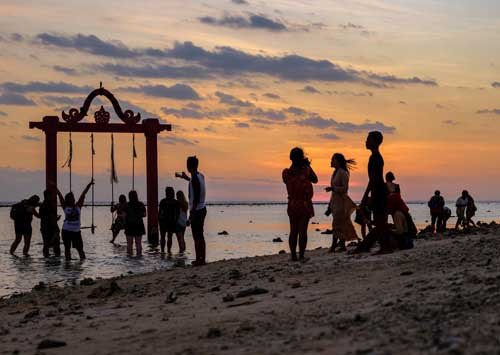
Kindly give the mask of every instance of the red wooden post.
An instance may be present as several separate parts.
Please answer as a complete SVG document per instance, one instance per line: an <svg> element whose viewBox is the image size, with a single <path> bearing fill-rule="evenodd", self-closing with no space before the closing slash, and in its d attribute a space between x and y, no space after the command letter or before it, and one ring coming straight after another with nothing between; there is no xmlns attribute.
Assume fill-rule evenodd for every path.
<svg viewBox="0 0 500 355"><path fill-rule="evenodd" d="M144 132L146 139L146 159L147 181L147 203L148 207L147 212L147 226L148 240L151 245L157 246L159 241L158 224L158 163L157 140L157 134L161 131L158 119L153 119L144 119L142 123L144 126Z"/></svg>
<svg viewBox="0 0 500 355"><path fill-rule="evenodd" d="M43 119L44 125L46 151L46 189L49 189L49 184L51 183L57 186L57 127L59 120L57 116L45 116ZM57 203L56 195L54 193L52 202L55 206Z"/></svg>

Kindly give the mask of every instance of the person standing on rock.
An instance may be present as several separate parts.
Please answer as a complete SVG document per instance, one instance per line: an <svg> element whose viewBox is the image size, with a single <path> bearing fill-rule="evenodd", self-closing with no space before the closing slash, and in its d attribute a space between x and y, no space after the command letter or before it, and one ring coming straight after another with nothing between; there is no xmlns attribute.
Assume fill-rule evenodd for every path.
<svg viewBox="0 0 500 355"><path fill-rule="evenodd" d="M188 176L185 172L174 174L178 177L189 181L189 205L190 213L189 217L195 248L196 260L192 262L192 266L200 266L206 264L206 244L204 236L204 224L207 213L206 202L205 204L206 192L205 178L203 174L198 171L199 161L196 156L191 156L187 158L187 169L191 176Z"/></svg>
<svg viewBox="0 0 500 355"><path fill-rule="evenodd" d="M314 210L312 202L313 194L313 183L316 184L319 180L311 167L309 159L305 157L304 152L301 148L297 147L291 150L290 154L291 166L283 170L282 177L287 189L288 197L288 202L287 213L289 217L290 225L289 245L291 253L291 257L292 261L300 260L305 261L305 252L307 245L307 232L309 221L314 215ZM297 241L299 245L299 256L297 259Z"/></svg>
<svg viewBox="0 0 500 355"><path fill-rule="evenodd" d="M443 211L445 204L444 198L441 196L441 192L437 189L434 194L428 202L428 206L430 210L431 218L431 223L432 233L436 232L436 224L439 232L442 221L443 215Z"/></svg>
<svg viewBox="0 0 500 355"><path fill-rule="evenodd" d="M330 205L330 209L333 217L332 224L332 229L333 233L332 240L332 244L329 252L334 252L338 244L340 244L340 251L346 251L346 242L358 239L356 232L352 223L351 216L356 209L356 205L348 195L350 171L356 163L351 159L347 160L343 154L339 153L335 153L332 157L331 161L331 165L335 170L331 178L331 185L324 190L331 192Z"/></svg>

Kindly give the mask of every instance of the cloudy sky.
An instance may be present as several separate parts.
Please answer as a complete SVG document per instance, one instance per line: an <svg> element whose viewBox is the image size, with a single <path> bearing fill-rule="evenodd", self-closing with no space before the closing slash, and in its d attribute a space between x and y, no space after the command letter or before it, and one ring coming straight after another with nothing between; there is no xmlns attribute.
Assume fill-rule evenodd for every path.
<svg viewBox="0 0 500 355"><path fill-rule="evenodd" d="M329 159L336 151L356 159L359 167L352 174L351 195L359 199L366 181L366 164L370 153L363 148L367 131L383 130L386 169L395 172L407 200L424 200L438 187L452 200L462 188L468 188L480 200L500 199L500 3L495 0L278 0L274 1L238 0L182 1L172 0L118 1L4 0L0 1L0 123L1 129L0 200L14 200L43 187L44 151L43 132L28 130L28 122L82 105L87 94L101 82L118 97L123 109L131 109L145 117L156 117L173 125L173 132L161 134L159 145L160 186L186 187L172 176L184 168L186 156L196 154L209 184L209 200L284 200L286 196L280 173L289 164L288 153L293 146L303 146L320 178L315 199L324 200L328 197L321 190L330 180ZM110 135L96 135L98 195L109 199ZM130 189L131 159L131 136L115 136L120 193ZM88 178L90 166L89 134L74 136L74 164L76 189ZM136 162L140 193L144 193L144 137L136 137L138 154ZM59 135L59 166L65 162L68 150L67 134ZM67 188L67 173L60 169L60 186ZM101 101L111 113L112 109L105 100Z"/></svg>

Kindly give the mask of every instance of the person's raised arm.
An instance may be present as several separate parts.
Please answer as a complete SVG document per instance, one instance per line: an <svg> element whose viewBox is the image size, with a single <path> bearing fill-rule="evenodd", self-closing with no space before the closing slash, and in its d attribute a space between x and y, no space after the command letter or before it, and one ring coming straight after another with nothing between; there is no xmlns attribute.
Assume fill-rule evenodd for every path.
<svg viewBox="0 0 500 355"><path fill-rule="evenodd" d="M55 189L58 197L59 199L60 204L63 209L65 208L65 202L64 197L58 188L56 187Z"/></svg>
<svg viewBox="0 0 500 355"><path fill-rule="evenodd" d="M91 180L82 193L79 199L78 200L76 205L80 208L83 206L85 198L86 195L89 190L94 183L94 180Z"/></svg>
<svg viewBox="0 0 500 355"><path fill-rule="evenodd" d="M183 179L187 181L190 181L191 179L184 171L183 172L179 174L180 173L175 173L175 177Z"/></svg>

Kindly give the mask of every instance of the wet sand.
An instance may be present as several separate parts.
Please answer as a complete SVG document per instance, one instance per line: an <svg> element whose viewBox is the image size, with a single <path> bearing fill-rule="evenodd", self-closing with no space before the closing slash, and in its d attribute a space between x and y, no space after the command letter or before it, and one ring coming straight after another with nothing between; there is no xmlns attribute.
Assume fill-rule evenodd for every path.
<svg viewBox="0 0 500 355"><path fill-rule="evenodd" d="M488 226L469 234L418 239L413 250L378 256L371 255L351 256L344 254L328 254L325 248L309 252L310 261L304 264L289 262L289 254L216 262L201 268L179 268L143 275L135 275L65 288L43 287L23 295L0 301L0 354L26 353L65 354L140 354L157 353L180 354L299 354L310 353L339 354L498 354L500 342L500 226Z"/></svg>

